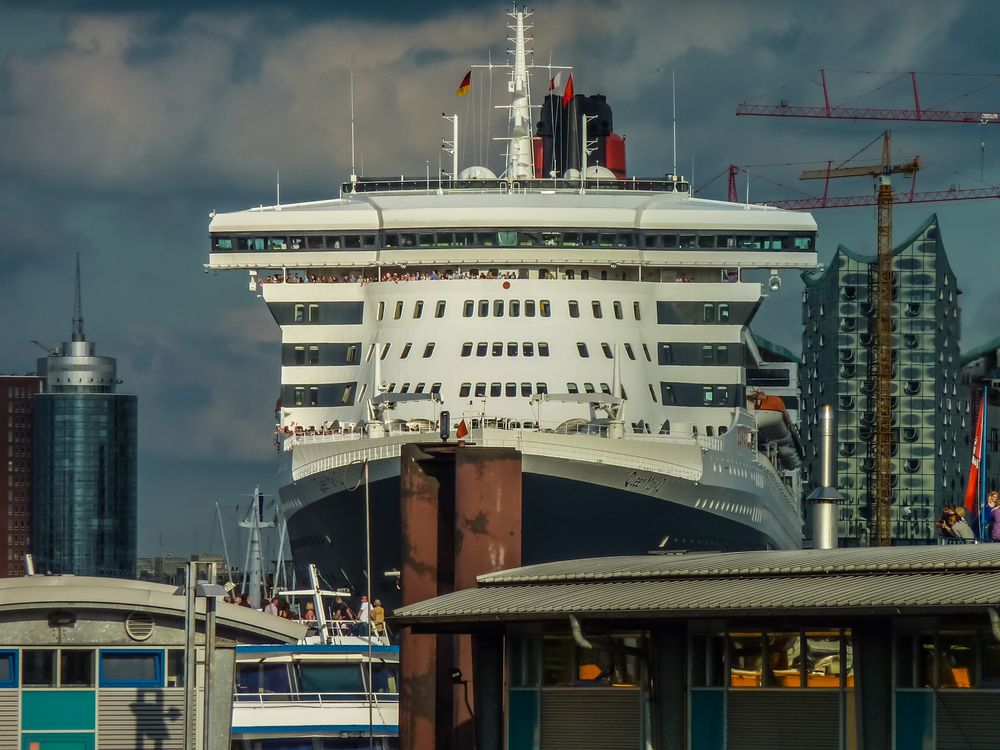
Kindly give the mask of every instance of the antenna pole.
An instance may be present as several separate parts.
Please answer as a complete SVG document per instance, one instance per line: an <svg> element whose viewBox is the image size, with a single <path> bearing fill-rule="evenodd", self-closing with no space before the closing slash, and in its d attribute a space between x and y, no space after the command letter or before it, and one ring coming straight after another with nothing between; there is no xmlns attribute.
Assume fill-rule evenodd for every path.
<svg viewBox="0 0 1000 750"><path fill-rule="evenodd" d="M72 342L81 342L86 340L84 332L81 295L80 266L80 257L78 252L76 258L75 285L75 291L74 312L72 338Z"/></svg>
<svg viewBox="0 0 1000 750"><path fill-rule="evenodd" d="M357 180L357 176L355 156L355 107L354 94L353 69L350 72L350 92L351 114L351 184L356 184Z"/></svg>
<svg viewBox="0 0 1000 750"><path fill-rule="evenodd" d="M672 124L673 158L673 169L672 174L677 177L677 131L676 108L676 98L675 71L671 70L672 88Z"/></svg>
<svg viewBox="0 0 1000 750"><path fill-rule="evenodd" d="M276 170L276 210L280 210L281 206L280 199L280 170Z"/></svg>

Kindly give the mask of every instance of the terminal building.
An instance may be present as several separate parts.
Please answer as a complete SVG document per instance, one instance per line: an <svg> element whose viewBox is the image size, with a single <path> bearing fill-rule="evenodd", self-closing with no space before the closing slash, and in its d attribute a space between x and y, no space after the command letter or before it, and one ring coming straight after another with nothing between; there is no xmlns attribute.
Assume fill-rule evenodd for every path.
<svg viewBox="0 0 1000 750"><path fill-rule="evenodd" d="M970 457L970 393L961 376L959 292L956 278L948 262L937 217L933 215L893 251L893 377L892 394L893 434L891 535L895 544L935 544L940 506L963 501ZM799 373L801 392L800 428L804 443L811 448L806 460L808 478L806 495L817 487L820 470L818 420L823 404L832 404L838 453L836 463L840 494L838 539L841 546L865 546L874 532L876 293L876 258L861 256L840 245L827 269L804 273L802 362Z"/></svg>
<svg viewBox="0 0 1000 750"><path fill-rule="evenodd" d="M421 721L444 721L472 695L477 750L537 749L771 750L776 747L839 750L989 749L999 746L993 717L1000 708L1000 561L992 544L884 548L668 554L547 563L479 576L477 586L405 606L395 612L395 625L409 626L413 634L471 634L473 674L461 674L448 658L439 664L438 692L412 694L413 686L402 684L400 730L404 748ZM414 704L429 714L412 717Z"/></svg>
<svg viewBox="0 0 1000 750"><path fill-rule="evenodd" d="M137 397L119 393L115 358L97 355L95 344L86 339L81 308L78 263L76 281L76 303L71 340L38 361L38 375L43 379L43 391L34 398L33 429L33 509L32 550L38 572L135 578L136 572L137 446Z"/></svg>

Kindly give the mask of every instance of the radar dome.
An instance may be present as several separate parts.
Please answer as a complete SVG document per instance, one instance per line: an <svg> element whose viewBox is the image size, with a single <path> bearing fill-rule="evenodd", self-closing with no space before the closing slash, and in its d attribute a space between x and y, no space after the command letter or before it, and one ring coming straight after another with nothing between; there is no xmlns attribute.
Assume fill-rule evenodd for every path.
<svg viewBox="0 0 1000 750"><path fill-rule="evenodd" d="M588 178L603 179L617 179L615 174L609 169L600 165L587 166L586 175Z"/></svg>
<svg viewBox="0 0 1000 750"><path fill-rule="evenodd" d="M575 180L579 179L580 175L580 171L575 168L571 168L566 170L564 174L564 178L570 180Z"/></svg>
<svg viewBox="0 0 1000 750"><path fill-rule="evenodd" d="M482 180L497 179L496 174L486 166L471 166L463 169L459 175L459 180Z"/></svg>

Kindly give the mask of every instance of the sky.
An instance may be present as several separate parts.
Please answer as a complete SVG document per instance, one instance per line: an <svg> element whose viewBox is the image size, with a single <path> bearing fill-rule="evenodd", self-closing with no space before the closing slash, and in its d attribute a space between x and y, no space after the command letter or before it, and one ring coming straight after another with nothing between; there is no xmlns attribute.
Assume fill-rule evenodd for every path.
<svg viewBox="0 0 1000 750"><path fill-rule="evenodd" d="M441 157L439 141L451 131L441 112L460 114L463 164L499 165L498 146L484 137L487 78L476 78L472 95L457 100L453 92L472 64L504 60L507 4L475 1L354 3L235 0L124 3L113 0L0 0L0 316L0 373L29 373L42 353L31 340L55 347L71 333L74 257L81 254L85 329L100 354L117 356L123 391L139 396L139 554L146 555L220 551L223 529L235 558L237 508L257 484L270 495L278 488L277 462L272 442L273 409L279 386L279 329L240 273L207 274L209 213L273 203L278 172L283 203L332 197L351 169L350 80L354 76L357 161L367 175L421 174ZM676 79L678 170L691 179L700 197L725 199L727 165L748 165L751 201L817 195L821 187L796 180L800 169L846 161L892 126L896 162L921 155L918 191L1000 184L1000 126L735 117L738 102L821 104L817 70L826 69L832 104L909 108L913 97L906 71L918 71L921 106L1000 112L1000 4L978 0L902 0L815 2L796 0L607 0L603 3L557 0L534 4L534 62L573 65L576 93L605 93L614 110L615 129L626 136L629 173L654 177L672 170L670 76ZM1000 335L996 282L1000 214L993 200L897 206L894 235L902 240L936 211L948 255L962 290L963 351ZM760 335L799 351L802 281L788 272L753 324ZM876 246L873 209L818 211L820 262L829 262L839 243L869 254ZM840 195L869 194L872 185L862 178L831 186ZM877 142L849 163L878 161ZM494 104L504 96L503 76L494 73ZM543 69L532 77L534 91L543 91L548 75Z"/></svg>

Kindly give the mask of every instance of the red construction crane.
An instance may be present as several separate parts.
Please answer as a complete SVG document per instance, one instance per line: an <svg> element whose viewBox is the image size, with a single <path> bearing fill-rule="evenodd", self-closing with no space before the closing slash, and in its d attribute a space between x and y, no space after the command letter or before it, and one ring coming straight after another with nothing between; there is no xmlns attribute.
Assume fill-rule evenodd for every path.
<svg viewBox="0 0 1000 750"><path fill-rule="evenodd" d="M819 72L824 101L824 106L812 106L790 105L784 102L774 105L755 104L744 102L739 104L736 111L737 116L778 116L831 119L870 120L884 120L986 124L1000 124L1000 112L962 111L935 109L921 109L916 73L910 72L913 94L914 109L844 107L831 105L826 80L826 71L822 68Z"/></svg>

